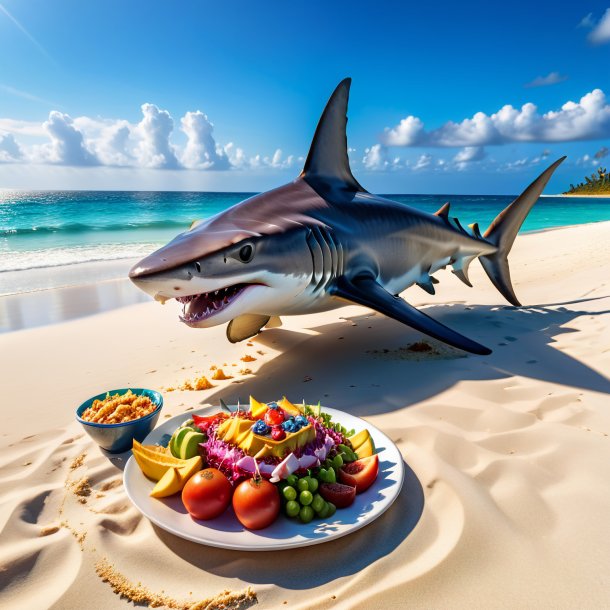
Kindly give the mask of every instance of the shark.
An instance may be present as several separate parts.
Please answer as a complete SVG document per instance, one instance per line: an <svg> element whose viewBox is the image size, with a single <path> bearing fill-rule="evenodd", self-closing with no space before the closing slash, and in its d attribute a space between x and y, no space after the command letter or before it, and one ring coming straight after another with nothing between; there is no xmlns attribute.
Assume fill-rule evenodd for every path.
<svg viewBox="0 0 610 610"><path fill-rule="evenodd" d="M519 229L563 157L553 163L495 218L483 234L476 222L466 227L450 214L450 203L446 203L434 215L368 192L354 177L349 164L347 141L347 111L351 79L347 78L337 85L321 115L302 172L293 182L247 199L207 219L194 222L190 228L133 266L128 275L135 285L162 303L173 298L182 305L181 321L191 328L206 328L228 323L226 333L228 340L235 343L253 337L265 328L281 326L281 317L327 311L349 304L362 305L449 345L474 354L487 355L492 350L445 325L408 303L401 295L408 288L415 285L433 295L438 281L433 274L449 265L460 280L471 287L468 271L471 263L478 258L494 286L514 307L520 305L511 283L508 256Z"/></svg>

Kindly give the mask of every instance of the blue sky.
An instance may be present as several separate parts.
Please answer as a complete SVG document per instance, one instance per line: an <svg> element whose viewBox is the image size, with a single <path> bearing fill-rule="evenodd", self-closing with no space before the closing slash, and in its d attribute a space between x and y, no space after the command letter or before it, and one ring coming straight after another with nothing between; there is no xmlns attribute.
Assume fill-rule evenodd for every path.
<svg viewBox="0 0 610 610"><path fill-rule="evenodd" d="M0 0L0 188L116 188L137 189L260 190L280 185L298 174L321 110L332 89L345 76L353 77L348 130L353 170L362 184L374 192L517 193L557 156L569 155L548 189L557 193L610 159L610 2L584 2L578 6L550 2L474 3L436 2L417 7L401 2L205 2L29 0Z"/></svg>

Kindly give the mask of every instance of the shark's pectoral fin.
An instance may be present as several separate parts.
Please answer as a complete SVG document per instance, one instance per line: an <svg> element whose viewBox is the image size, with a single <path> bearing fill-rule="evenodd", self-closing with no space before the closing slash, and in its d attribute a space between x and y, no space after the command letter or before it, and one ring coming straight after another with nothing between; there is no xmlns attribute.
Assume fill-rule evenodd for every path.
<svg viewBox="0 0 610 610"><path fill-rule="evenodd" d="M235 318L229 322L226 333L228 340L233 343L236 343L252 337L259 333L262 328L269 322L270 316L251 314L245 314Z"/></svg>
<svg viewBox="0 0 610 610"><path fill-rule="evenodd" d="M336 296L373 309L432 337L463 350L477 354L484 355L490 354L491 350L454 331L420 311L399 297L395 297L388 292L372 277L357 278L350 280L344 277L339 277L335 282L332 293Z"/></svg>
<svg viewBox="0 0 610 610"><path fill-rule="evenodd" d="M278 328L282 326L282 321L280 317L278 316L271 316L268 321L265 325L265 328L271 329L274 328Z"/></svg>

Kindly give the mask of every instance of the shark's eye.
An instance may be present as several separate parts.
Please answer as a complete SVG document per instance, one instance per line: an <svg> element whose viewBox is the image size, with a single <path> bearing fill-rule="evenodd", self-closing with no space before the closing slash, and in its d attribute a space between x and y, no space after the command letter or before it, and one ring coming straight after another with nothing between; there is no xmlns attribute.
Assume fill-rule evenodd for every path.
<svg viewBox="0 0 610 610"><path fill-rule="evenodd" d="M248 244L242 247L239 251L239 257L242 262L246 263L251 261L253 257L254 251L252 245Z"/></svg>

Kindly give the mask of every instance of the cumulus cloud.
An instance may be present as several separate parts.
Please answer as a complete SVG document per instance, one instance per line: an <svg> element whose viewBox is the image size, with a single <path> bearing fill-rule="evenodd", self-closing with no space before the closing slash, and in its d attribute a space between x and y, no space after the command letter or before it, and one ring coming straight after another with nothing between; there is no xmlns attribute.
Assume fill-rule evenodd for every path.
<svg viewBox="0 0 610 610"><path fill-rule="evenodd" d="M42 155L42 159L54 163L72 166L89 166L99 164L97 158L86 147L83 134L74 124L73 120L69 115L56 111L51 111L48 120L43 123L43 128L51 140L50 144L39 149Z"/></svg>
<svg viewBox="0 0 610 610"><path fill-rule="evenodd" d="M566 81L568 77L557 72L551 72L545 76L540 76L536 78L530 82L525 84L525 87L531 88L538 87L547 86L555 84Z"/></svg>
<svg viewBox="0 0 610 610"><path fill-rule="evenodd" d="M465 147L454 156L453 161L458 169L465 169L471 164L483 160L487 156L483 147L469 146L470 147Z"/></svg>
<svg viewBox="0 0 610 610"><path fill-rule="evenodd" d="M387 149L380 144L376 144L368 148L365 149L365 154L362 160L363 165L366 169L376 171L386 169L389 164L387 160Z"/></svg>
<svg viewBox="0 0 610 610"><path fill-rule="evenodd" d="M20 160L23 156L22 150L12 134L7 134L3 135L0 135L0 162L11 162Z"/></svg>
<svg viewBox="0 0 610 610"><path fill-rule="evenodd" d="M179 167L179 163L169 139L173 130L174 122L168 111L159 109L155 104L146 103L141 106L143 117L136 127L141 140L134 151L142 167L168 169L175 169Z"/></svg>
<svg viewBox="0 0 610 610"><path fill-rule="evenodd" d="M230 168L229 160L223 149L218 147L212 134L213 130L213 125L204 113L197 111L195 112L187 112L181 120L181 128L187 137L187 143L182 158L183 165L188 168L207 169L225 170Z"/></svg>
<svg viewBox="0 0 610 610"><path fill-rule="evenodd" d="M610 42L610 7L605 12L600 21L596 23L591 19L590 20L593 26L587 37L590 42L594 44L604 44Z"/></svg>
<svg viewBox="0 0 610 610"><path fill-rule="evenodd" d="M426 131L420 118L410 116L403 120L395 127L384 132L381 137L382 144L389 146L412 146L457 147L493 145L515 142L559 142L594 139L610 137L610 106L603 91L598 88L585 95L577 102L568 101L560 109L540 114L536 105L527 102L519 109L507 104L495 113L490 115L480 112L458 123L450 121L436 129Z"/></svg>
<svg viewBox="0 0 610 610"><path fill-rule="evenodd" d="M425 153L420 156L417 160L415 164L412 169L418 171L416 170L421 170L427 168L432 164L433 158L431 154Z"/></svg>

